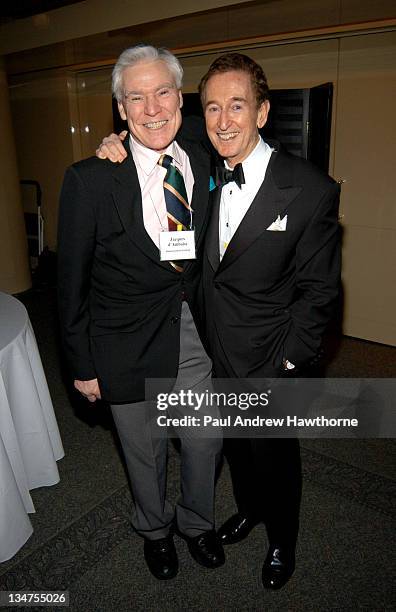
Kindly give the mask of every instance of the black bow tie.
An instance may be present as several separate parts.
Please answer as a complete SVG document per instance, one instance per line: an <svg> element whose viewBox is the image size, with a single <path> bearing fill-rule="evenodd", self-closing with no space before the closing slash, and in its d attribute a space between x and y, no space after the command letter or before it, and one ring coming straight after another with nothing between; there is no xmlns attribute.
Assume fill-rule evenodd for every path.
<svg viewBox="0 0 396 612"><path fill-rule="evenodd" d="M222 186L229 182L235 182L240 189L241 185L245 183L245 180L242 165L241 163L238 163L233 170L228 170L225 166L220 166L216 167L215 182L217 186Z"/></svg>

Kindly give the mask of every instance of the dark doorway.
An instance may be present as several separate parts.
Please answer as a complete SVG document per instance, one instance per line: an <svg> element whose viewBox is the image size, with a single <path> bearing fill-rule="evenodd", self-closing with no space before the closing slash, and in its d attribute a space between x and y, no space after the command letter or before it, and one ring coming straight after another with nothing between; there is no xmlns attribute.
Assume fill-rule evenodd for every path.
<svg viewBox="0 0 396 612"><path fill-rule="evenodd" d="M328 173L330 144L331 120L333 88L332 83L327 83L310 89L274 90L270 92L270 98L271 108L266 126L261 131L263 137L274 138L279 141L291 153L309 160Z"/></svg>

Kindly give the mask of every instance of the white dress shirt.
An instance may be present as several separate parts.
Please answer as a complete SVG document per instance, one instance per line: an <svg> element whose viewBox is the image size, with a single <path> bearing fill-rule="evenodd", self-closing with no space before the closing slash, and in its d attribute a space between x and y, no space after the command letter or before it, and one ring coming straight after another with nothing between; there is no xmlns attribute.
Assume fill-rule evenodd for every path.
<svg viewBox="0 0 396 612"><path fill-rule="evenodd" d="M235 182L230 182L223 186L221 195L219 219L219 233L220 261L222 258L226 249L238 227L254 199L264 179L273 148L272 148L260 137L259 141L254 149L242 163L245 180L240 189ZM225 166L230 169L226 162Z"/></svg>
<svg viewBox="0 0 396 612"><path fill-rule="evenodd" d="M144 225L147 232L155 244L159 249L159 232L168 230L168 223L163 184L167 169L157 164L161 153L148 148L136 141L131 134L130 139L130 147L137 171L142 197L143 217ZM173 141L164 152L173 158L176 166L183 176L189 203L191 202L194 180L188 156L184 150L174 141Z"/></svg>

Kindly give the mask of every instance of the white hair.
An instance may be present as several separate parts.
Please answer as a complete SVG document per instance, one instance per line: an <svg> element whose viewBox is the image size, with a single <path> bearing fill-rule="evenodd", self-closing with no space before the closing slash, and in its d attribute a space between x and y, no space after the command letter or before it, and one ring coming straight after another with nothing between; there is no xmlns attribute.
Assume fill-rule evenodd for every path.
<svg viewBox="0 0 396 612"><path fill-rule="evenodd" d="M153 46L144 44L140 44L133 47L128 48L121 53L114 67L112 74L112 91L114 96L118 102L122 101L124 95L123 84L123 71L127 68L133 66L139 62L160 61L165 62L170 71L173 75L175 79L176 88L181 89L182 85L183 69L178 59L165 48L157 48Z"/></svg>

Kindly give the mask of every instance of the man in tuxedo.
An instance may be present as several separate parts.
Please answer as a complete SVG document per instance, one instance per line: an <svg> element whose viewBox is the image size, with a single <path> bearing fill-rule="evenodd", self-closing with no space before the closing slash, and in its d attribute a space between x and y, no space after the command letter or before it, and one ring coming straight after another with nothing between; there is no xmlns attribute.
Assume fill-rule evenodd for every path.
<svg viewBox="0 0 396 612"><path fill-rule="evenodd" d="M178 570L178 561L173 541L173 522L186 542L193 557L201 565L214 568L224 563L224 553L214 530L214 491L215 473L221 450L221 440L204 438L198 429L178 427L181 444L181 496L174 509L166 498L167 439L153 434L149 401L145 401L145 378L163 378L175 381L175 388L207 388L211 375L211 363L200 340L200 317L196 306L204 232L207 221L208 188L210 171L209 157L196 138L193 143L181 128L181 65L169 51L139 44L122 52L113 71L113 91L121 117L127 120L131 136L126 141L127 156L119 166L93 157L74 164L66 172L60 200L58 249L59 269L58 279L60 316L63 340L75 387L90 402L102 399L109 401L125 457L135 502L134 528L144 539L144 555L150 571L159 579L173 578ZM160 244L160 233L187 230L195 234L196 259L192 251L184 261L176 256L171 260ZM169 416L179 417L180 407L169 407Z"/></svg>
<svg viewBox="0 0 396 612"><path fill-rule="evenodd" d="M271 378L301 374L309 376L309 366L320 352L322 336L338 294L340 273L340 238L338 224L339 187L332 179L304 160L287 154L277 142L265 142L257 130L265 125L269 111L268 88L264 72L258 64L244 54L230 53L216 59L202 79L199 87L209 140L224 161L217 171L218 186L211 194L212 212L205 243L203 267L204 301L208 342L216 378ZM218 531L223 544L233 544L245 538L258 522L265 522L270 546L262 570L263 585L270 589L282 588L294 571L301 491L301 467L298 439L257 438L224 439L224 450L229 462L238 511Z"/></svg>
<svg viewBox="0 0 396 612"><path fill-rule="evenodd" d="M270 106L267 80L261 67L246 55L231 52L216 59L202 79L199 87L208 137L222 161L216 169L210 200L211 214L203 256L203 304L207 340L214 367L214 375L219 378L271 378L310 375L310 365L316 361L320 353L323 333L330 318L339 291L340 273L340 237L338 223L339 187L331 178L304 160L290 155L276 142L265 142L257 131L266 124ZM269 589L279 589L288 581L294 570L302 482L299 444L297 439L257 438L224 439L224 449L230 468L238 512L227 520L218 533L223 544L234 544L244 539L259 522L265 523L270 544L262 569L263 586ZM121 161L125 155L120 139L114 135L104 140L97 154Z"/></svg>

